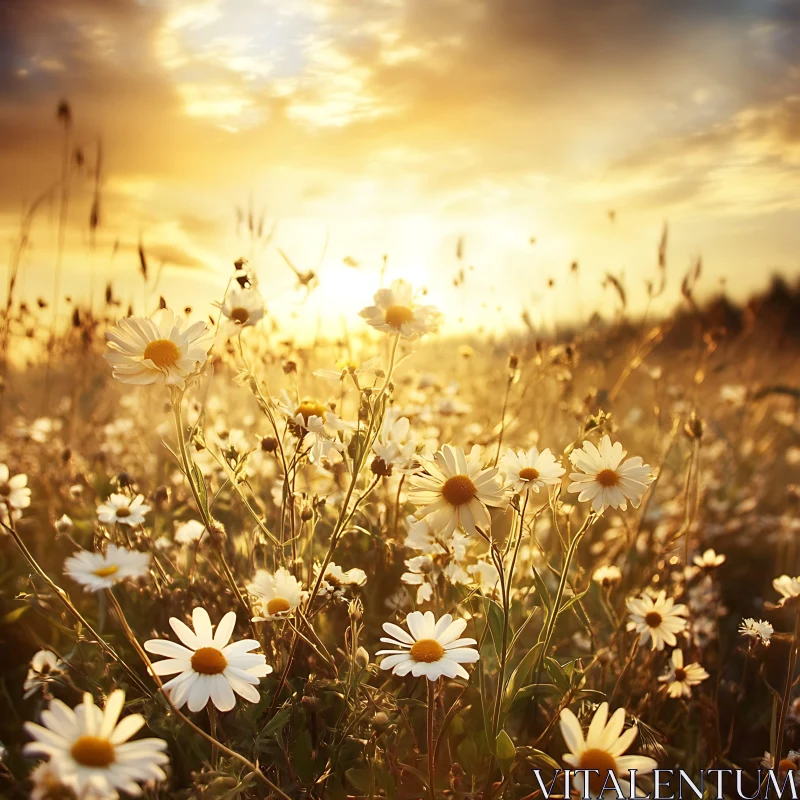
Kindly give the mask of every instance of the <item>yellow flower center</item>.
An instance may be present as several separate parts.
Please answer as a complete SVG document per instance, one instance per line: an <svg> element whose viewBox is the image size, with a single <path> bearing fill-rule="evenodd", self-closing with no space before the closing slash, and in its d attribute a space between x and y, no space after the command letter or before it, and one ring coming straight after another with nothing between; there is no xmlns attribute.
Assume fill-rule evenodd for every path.
<svg viewBox="0 0 800 800"><path fill-rule="evenodd" d="M229 315L230 319L239 324L245 324L248 320L250 316L249 312L246 308L242 307L236 307L231 310Z"/></svg>
<svg viewBox="0 0 800 800"><path fill-rule="evenodd" d="M399 329L405 323L410 322L413 318L413 312L411 308L401 305L393 305L385 310L385 317L386 323L392 327Z"/></svg>
<svg viewBox="0 0 800 800"><path fill-rule="evenodd" d="M675 668L675 680L682 683L686 680L687 674L685 668Z"/></svg>
<svg viewBox="0 0 800 800"><path fill-rule="evenodd" d="M305 423L307 424L311 416L317 416L324 420L327 408L321 403L313 399L304 399L295 410L294 415L297 416L298 414L302 416Z"/></svg>
<svg viewBox="0 0 800 800"><path fill-rule="evenodd" d="M130 516L132 512L128 507L121 507L116 509L115 514L116 518L126 518Z"/></svg>
<svg viewBox="0 0 800 800"><path fill-rule="evenodd" d="M619 482L619 475L613 469L604 469L596 475L596 480L603 488L609 488L616 487Z"/></svg>
<svg viewBox="0 0 800 800"><path fill-rule="evenodd" d="M532 467L527 467L520 470L519 475L519 479L526 481L532 481L538 479L540 474L538 470Z"/></svg>
<svg viewBox="0 0 800 800"><path fill-rule="evenodd" d="M180 358L180 352L176 344L172 341L168 339L159 339L149 343L144 350L144 359L149 359L160 369L167 369L175 365Z"/></svg>
<svg viewBox="0 0 800 800"><path fill-rule="evenodd" d="M89 735L85 735L80 737L75 741L70 750L71 757L80 765L85 767L104 768L115 762L115 752L114 747L107 739Z"/></svg>
<svg viewBox="0 0 800 800"><path fill-rule="evenodd" d="M442 645L436 639L420 639L414 643L410 649L411 658L416 662L431 663L437 662L443 658L445 651Z"/></svg>
<svg viewBox="0 0 800 800"><path fill-rule="evenodd" d="M597 749L588 749L580 756L579 769L598 771L588 773L588 780L590 788L593 794L599 794L602 790L610 772L616 774L616 762L613 756L605 750Z"/></svg>
<svg viewBox="0 0 800 800"><path fill-rule="evenodd" d="M109 565L99 568L92 573L98 577L108 577L115 574L119 571L119 566L115 564L109 564Z"/></svg>
<svg viewBox="0 0 800 800"><path fill-rule="evenodd" d="M215 675L223 672L227 666L227 660L220 650L214 647L202 647L195 651L191 658L191 666L195 672L206 675Z"/></svg>
<svg viewBox="0 0 800 800"><path fill-rule="evenodd" d="M474 483L468 476L462 475L457 475L448 479L444 484L442 488L442 494L445 500L452 506L460 506L468 503L477 496L477 489Z"/></svg>
<svg viewBox="0 0 800 800"><path fill-rule="evenodd" d="M650 611L645 617L645 623L651 628L658 628L661 624L663 620L662 615L656 611Z"/></svg>
<svg viewBox="0 0 800 800"><path fill-rule="evenodd" d="M280 597L274 597L267 602L267 614L273 615L291 610L291 603L286 598Z"/></svg>

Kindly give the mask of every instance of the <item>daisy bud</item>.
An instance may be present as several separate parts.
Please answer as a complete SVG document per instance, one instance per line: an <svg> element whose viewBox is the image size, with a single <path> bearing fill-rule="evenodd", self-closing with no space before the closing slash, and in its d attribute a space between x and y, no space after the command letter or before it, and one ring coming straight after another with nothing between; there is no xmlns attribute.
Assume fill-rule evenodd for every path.
<svg viewBox="0 0 800 800"><path fill-rule="evenodd" d="M283 363L283 372L288 375L297 372L297 364L293 361L289 360Z"/></svg>
<svg viewBox="0 0 800 800"><path fill-rule="evenodd" d="M317 712L320 708L321 702L319 698L314 696L306 695L302 697L301 702L305 708L309 711L313 713Z"/></svg>
<svg viewBox="0 0 800 800"><path fill-rule="evenodd" d="M371 470L376 476L387 477L391 476L392 472L392 464L387 464L385 460L379 457L375 457L371 464Z"/></svg>
<svg viewBox="0 0 800 800"><path fill-rule="evenodd" d="M693 412L684 427L685 435L690 439L702 440L704 431L704 422L696 416L695 412Z"/></svg>
<svg viewBox="0 0 800 800"><path fill-rule="evenodd" d="M312 508L308 506L304 506L302 510L300 515L302 521L306 522L310 521L313 517L313 512Z"/></svg>
<svg viewBox="0 0 800 800"><path fill-rule="evenodd" d="M64 513L55 523L55 527L56 531L60 534L65 534L72 530L73 526L73 522L69 516Z"/></svg>
<svg viewBox="0 0 800 800"><path fill-rule="evenodd" d="M164 485L160 485L154 490L153 495L153 501L157 504L163 504L169 501L169 490L168 486Z"/></svg>
<svg viewBox="0 0 800 800"><path fill-rule="evenodd" d="M265 437L261 439L260 445L262 451L270 453L274 453L278 448L279 442L275 437Z"/></svg>
<svg viewBox="0 0 800 800"><path fill-rule="evenodd" d="M63 464L67 464L70 460L72 455L72 451L68 446L62 450L61 455L61 459Z"/></svg>
<svg viewBox="0 0 800 800"><path fill-rule="evenodd" d="M359 646L356 652L355 657L355 661L356 665L362 669L367 669L369 665L369 660L370 660L368 651L362 646Z"/></svg>
<svg viewBox="0 0 800 800"><path fill-rule="evenodd" d="M518 367L519 363L519 357L515 354L510 354L509 359L508 366L511 371L515 371Z"/></svg>
<svg viewBox="0 0 800 800"><path fill-rule="evenodd" d="M120 489L127 488L133 485L134 480L130 474L122 470L116 477L116 481L117 485Z"/></svg>
<svg viewBox="0 0 800 800"><path fill-rule="evenodd" d="M359 599L355 599L349 603L348 609L348 613L351 619L358 621L362 620L363 614L363 605Z"/></svg>
<svg viewBox="0 0 800 800"><path fill-rule="evenodd" d="M212 542L215 547L221 547L227 537L227 534L224 525L218 520L212 518L210 528L208 529Z"/></svg>
<svg viewBox="0 0 800 800"><path fill-rule="evenodd" d="M386 713L381 711L376 713L370 720L372 727L378 730L385 730L390 723L389 717Z"/></svg>

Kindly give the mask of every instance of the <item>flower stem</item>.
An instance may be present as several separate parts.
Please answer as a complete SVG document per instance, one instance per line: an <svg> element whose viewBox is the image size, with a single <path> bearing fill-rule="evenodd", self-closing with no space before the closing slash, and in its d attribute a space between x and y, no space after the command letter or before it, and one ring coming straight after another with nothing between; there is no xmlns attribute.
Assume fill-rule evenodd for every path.
<svg viewBox="0 0 800 800"><path fill-rule="evenodd" d="M38 563L28 549L13 526L7 525L0 520L0 525L11 535L20 551L33 569L48 585L72 616L91 634L95 641L113 661L123 668L133 682L146 694L150 694L147 686L136 673L122 658L94 629L77 609L66 592L52 580Z"/></svg>
<svg viewBox="0 0 800 800"><path fill-rule="evenodd" d="M284 800L292 800L281 789L269 780L257 765L225 745L197 725L178 708L174 704L168 692L164 691L162 682L146 652L139 642L135 634L128 623L123 611L116 598L111 591L107 589L107 594L125 633L127 637L145 664L149 673L157 685L168 706L173 713L199 735L205 739L220 752L245 766L274 793Z"/></svg>
<svg viewBox="0 0 800 800"><path fill-rule="evenodd" d="M427 685L427 749L428 771L428 791L430 800L436 800L435 783L435 754L434 731L435 698L436 688L436 681L432 681L425 678Z"/></svg>

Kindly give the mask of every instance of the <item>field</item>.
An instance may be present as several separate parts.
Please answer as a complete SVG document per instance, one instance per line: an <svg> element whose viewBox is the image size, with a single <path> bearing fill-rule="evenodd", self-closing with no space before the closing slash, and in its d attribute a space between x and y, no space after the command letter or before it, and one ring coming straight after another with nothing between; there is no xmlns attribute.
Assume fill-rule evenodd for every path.
<svg viewBox="0 0 800 800"><path fill-rule="evenodd" d="M37 313L10 305L3 320L4 356L0 559L2 796L99 798L139 792L150 798L539 798L558 768L590 769L587 791L594 797L636 768L638 788L652 790L652 768L743 769L749 795L767 766L794 778L800 757L800 705L796 697L800 588L796 518L800 480L798 294L780 282L744 308L696 301L687 276L680 307L668 318L598 320L556 338L525 334L457 339L436 333L440 313L403 283L388 282L346 337L301 346L269 325L257 288L242 264L216 308L194 309L183 328L166 308L132 320L114 304L98 312L75 308L72 327L53 338L25 339Z"/></svg>

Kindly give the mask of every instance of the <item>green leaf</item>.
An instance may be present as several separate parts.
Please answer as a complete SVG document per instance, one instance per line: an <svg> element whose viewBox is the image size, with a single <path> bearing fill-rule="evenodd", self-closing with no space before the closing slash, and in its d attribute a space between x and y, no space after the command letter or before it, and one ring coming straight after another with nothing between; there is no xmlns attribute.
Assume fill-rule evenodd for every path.
<svg viewBox="0 0 800 800"><path fill-rule="evenodd" d="M552 599L551 599L546 585L543 579L535 568L533 568L533 577L536 590L543 603L547 609L549 615L552 609Z"/></svg>
<svg viewBox="0 0 800 800"><path fill-rule="evenodd" d="M516 756L516 749L514 743L506 732L501 729L497 736L495 743L495 754L504 774L507 774Z"/></svg>
<svg viewBox="0 0 800 800"><path fill-rule="evenodd" d="M370 791L370 772L369 768L349 768L345 773L347 779L356 789L365 794Z"/></svg>
<svg viewBox="0 0 800 800"><path fill-rule="evenodd" d="M529 650L514 670L509 678L505 688L502 707L504 712L510 708L517 694L524 685L528 678L531 671L536 664L543 648L543 643L539 642L533 648Z"/></svg>
<svg viewBox="0 0 800 800"><path fill-rule="evenodd" d="M198 466L192 462L191 467L192 474L191 479L195 486L203 508L207 515L209 515L207 490L205 480Z"/></svg>
<svg viewBox="0 0 800 800"><path fill-rule="evenodd" d="M490 598L480 597L486 606L487 619L498 660L502 651L502 642L504 622L503 612L500 606ZM507 642L510 643L513 639L510 630L507 635Z"/></svg>
<svg viewBox="0 0 800 800"><path fill-rule="evenodd" d="M264 738L276 733L286 725L290 718L292 711L291 706L286 706L276 713L262 730L260 736Z"/></svg>

